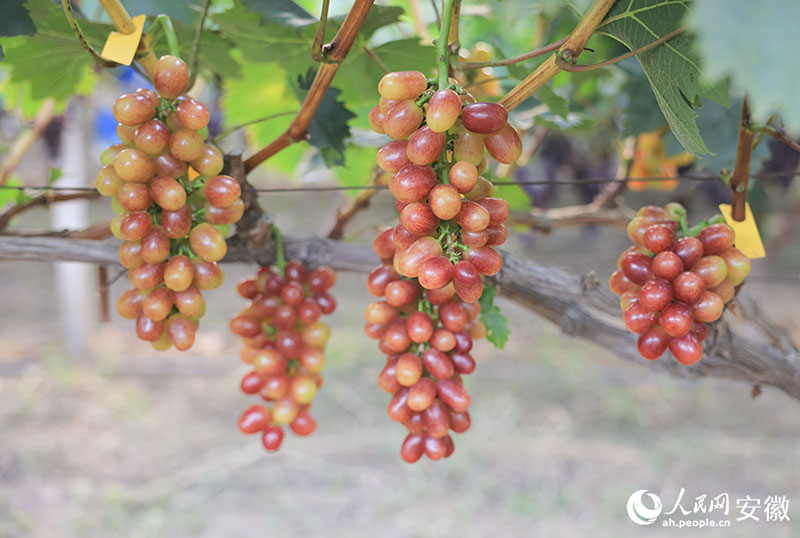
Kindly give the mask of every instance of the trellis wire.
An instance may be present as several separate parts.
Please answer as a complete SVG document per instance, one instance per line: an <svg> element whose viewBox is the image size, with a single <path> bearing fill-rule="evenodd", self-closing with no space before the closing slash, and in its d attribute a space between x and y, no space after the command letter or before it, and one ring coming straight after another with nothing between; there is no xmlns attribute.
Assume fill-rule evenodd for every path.
<svg viewBox="0 0 800 538"><path fill-rule="evenodd" d="M718 176L679 176L675 177L655 177L622 179L616 178L578 178L549 180L499 181L491 182L497 187L520 186L555 185L580 185L610 183L678 181L698 182L709 181L722 181ZM348 186L283 187L254 187L255 191L261 193L326 192L341 191L378 190L388 190L388 185L352 185ZM93 187L66 187L11 185L0 185L0 189L45 191L58 192L68 191L73 192L93 192L97 190ZM800 172L787 173L783 172L772 172L750 175L751 179L774 181L784 180L788 178L800 176Z"/></svg>

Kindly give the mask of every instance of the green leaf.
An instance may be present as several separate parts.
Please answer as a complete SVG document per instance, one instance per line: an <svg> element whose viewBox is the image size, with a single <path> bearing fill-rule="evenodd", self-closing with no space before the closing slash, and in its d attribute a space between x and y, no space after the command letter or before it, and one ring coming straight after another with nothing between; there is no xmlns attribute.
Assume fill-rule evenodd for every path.
<svg viewBox="0 0 800 538"><path fill-rule="evenodd" d="M666 124L666 120L659 108L658 103L653 93L650 89L650 83L638 63L631 59L619 64L627 75L619 93L625 97L624 107L622 111L622 137L634 136L644 133L651 132Z"/></svg>
<svg viewBox="0 0 800 538"><path fill-rule="evenodd" d="M291 0L243 0L244 4L252 11L258 13L266 20L270 22L286 26L299 27L317 23L317 18Z"/></svg>
<svg viewBox="0 0 800 538"><path fill-rule="evenodd" d="M535 97L548 107L550 113L557 116L566 117L569 112L569 100L555 93L551 85L547 84L537 90Z"/></svg>
<svg viewBox="0 0 800 538"><path fill-rule="evenodd" d="M494 303L495 288L492 286L485 286L479 301L481 308L480 315L481 321L485 324L487 331L486 339L496 347L502 349L507 341L510 334L508 327L508 320Z"/></svg>
<svg viewBox="0 0 800 538"><path fill-rule="evenodd" d="M225 78L235 78L241 76L241 65L231 54L234 47L233 43L227 40L215 31L205 29L201 38L201 45L199 55L199 66L201 71L207 74L218 75ZM193 48L197 28L173 20L174 28L179 45L181 57L189 64L193 56ZM155 53L158 57L169 52L167 44L159 25L152 25L150 31L156 36L152 44Z"/></svg>
<svg viewBox="0 0 800 538"><path fill-rule="evenodd" d="M5 210L7 206L23 204L32 199L33 198L20 189L4 188L0 188L0 211ZM22 186L22 181L15 175L11 175L5 184L10 187L18 187Z"/></svg>
<svg viewBox="0 0 800 538"><path fill-rule="evenodd" d="M0 15L0 37L8 37L20 35L33 35L36 31L36 27L27 9L23 6L24 0L6 0L5 4ZM0 44L0 61L5 58L4 51Z"/></svg>
<svg viewBox="0 0 800 538"><path fill-rule="evenodd" d="M695 122L696 113L691 103L697 103L700 96L729 107L729 101L726 81L714 83L700 68L700 58L693 48L695 37L685 32L662 44L637 56L650 83L658 103L676 137L687 150L696 155L702 155L710 152L700 135ZM605 34L621 42L631 50L642 47L677 29L688 10L687 1L669 0L632 0L627 3L618 1L598 28L598 32Z"/></svg>
<svg viewBox="0 0 800 538"><path fill-rule="evenodd" d="M27 88L32 99L39 100L48 97L65 100L75 94L87 78L92 76L90 69L93 63L91 58L81 46L65 18L59 6L48 0L28 0L26 5L37 24L38 31L33 37L4 39L3 44L6 48L6 58L3 65L11 70L10 82L17 87L22 86ZM110 26L81 21L81 27L89 40L98 46L110 29Z"/></svg>
<svg viewBox="0 0 800 538"><path fill-rule="evenodd" d="M566 133L580 133L589 131L594 127L595 123L594 119L583 113L575 112L569 112L564 118L548 113L544 113L534 117L534 124L548 129Z"/></svg>
<svg viewBox="0 0 800 538"><path fill-rule="evenodd" d="M716 78L730 77L735 88L747 93L750 97L749 103L755 115L763 120L772 112L778 111L791 131L800 132L800 102L797 97L797 74L800 70L800 58L797 53L797 25L800 20L800 3L795 0L776 0L755 4L725 0L697 0L694 4L687 23L698 33L698 49L707 66L709 75Z"/></svg>
<svg viewBox="0 0 800 538"><path fill-rule="evenodd" d="M309 142L319 149L328 167L343 164L345 148L344 144L345 140L350 138L350 131L347 122L356 115L349 111L339 99L341 91L335 88L329 88L325 94L308 127ZM299 100L304 100L316 74L314 70L309 70L304 77L298 77L298 83L294 90Z"/></svg>

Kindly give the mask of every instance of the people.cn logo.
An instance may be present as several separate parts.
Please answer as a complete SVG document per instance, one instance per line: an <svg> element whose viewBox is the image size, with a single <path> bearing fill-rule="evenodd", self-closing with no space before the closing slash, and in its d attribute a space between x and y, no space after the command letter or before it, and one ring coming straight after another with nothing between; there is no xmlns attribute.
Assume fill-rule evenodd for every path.
<svg viewBox="0 0 800 538"><path fill-rule="evenodd" d="M661 513L663 509L661 500L658 495L649 492L645 489L641 489L631 494L627 502L627 513L630 519L636 524L645 526L653 523ZM644 498L645 494L649 498L653 506L649 507L644 504Z"/></svg>

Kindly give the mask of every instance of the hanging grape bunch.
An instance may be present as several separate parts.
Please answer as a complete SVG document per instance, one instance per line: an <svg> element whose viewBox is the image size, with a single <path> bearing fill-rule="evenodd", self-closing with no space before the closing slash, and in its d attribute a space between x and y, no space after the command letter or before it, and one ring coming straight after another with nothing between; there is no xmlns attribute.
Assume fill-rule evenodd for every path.
<svg viewBox="0 0 800 538"><path fill-rule="evenodd" d="M263 446L270 451L278 450L284 436L282 426L287 424L299 436L308 436L316 429L316 423L309 412L312 401L322 383L321 372L325 364L324 349L330 335L330 328L320 320L321 315L334 313L336 301L328 291L337 281L336 271L327 267L321 267L309 272L300 260L292 260L286 263L282 274L267 267L261 267L256 277L242 280L237 288L240 295L251 301L249 306L230 321L230 330L244 341L240 359L253 368L242 378L240 388L246 394L259 395L265 403L253 405L244 411L238 422L239 430L247 434L261 433Z"/></svg>
<svg viewBox="0 0 800 538"><path fill-rule="evenodd" d="M620 255L617 269L610 278L609 285L612 292L621 297L620 302L626 327L633 332L639 334L638 351L645 359L656 360L668 349L681 364L690 365L699 361L702 355L702 344L708 333L707 323L713 323L720 318L725 306L734 296L750 270L750 258L734 247L735 231L718 216L690 228L686 223L686 211L680 204L671 203L664 207L648 206L641 208L628 225L627 232L634 244Z"/></svg>
<svg viewBox="0 0 800 538"><path fill-rule="evenodd" d="M239 183L235 179L219 174L223 167L223 155L214 145L205 143L199 131L204 130L209 120L208 110L199 100L183 95L190 77L186 64L176 56L162 56L154 71L153 82L155 90L144 89L119 97L113 105L114 116L119 122L117 132L122 142L107 149L100 156L103 167L97 177L96 186L101 195L112 197L112 206L118 214L111 222L111 233L124 241L119 250L119 260L128 271L128 278L134 287L120 296L116 307L123 318L136 320L136 331L139 338L151 342L156 349L165 350L173 345L180 350L189 349L193 344L199 318L206 313L202 290L217 288L225 276L216 263L224 257L227 249L224 236L229 226L240 219L244 210ZM189 166L200 175L193 179L189 174Z"/></svg>
<svg viewBox="0 0 800 538"><path fill-rule="evenodd" d="M479 175L487 166L485 150L500 163L512 164L521 155L522 143L517 131L508 122L505 107L495 103L477 103L471 95L454 84L437 89L418 71L388 73L379 83L380 102L368 114L372 129L393 139L376 154L379 167L392 175L389 185L400 214L400 223L377 236L373 246L383 264L372 272L366 285L370 293L386 300L373 303L367 308L365 334L379 340L379 347L387 356L387 362L378 379L382 389L393 395L388 411L390 418L406 425L409 433L401 448L401 456L410 463L419 460L423 454L434 460L451 455L455 447L447 431L462 432L470 426L469 398L460 377L475 370L475 362L469 353L474 338L482 338L487 330L477 316L481 307L476 303L483 293L482 275L494 275L502 268L502 259L493 247L503 244L509 234L504 224L510 214L507 201L494 197L494 185Z"/></svg>

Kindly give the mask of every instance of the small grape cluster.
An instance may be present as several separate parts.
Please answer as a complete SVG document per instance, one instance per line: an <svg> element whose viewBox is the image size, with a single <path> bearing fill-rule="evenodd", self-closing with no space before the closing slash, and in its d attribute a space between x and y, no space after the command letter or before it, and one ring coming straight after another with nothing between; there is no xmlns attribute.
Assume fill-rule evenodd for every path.
<svg viewBox="0 0 800 538"><path fill-rule="evenodd" d="M374 248L384 263L369 274L366 287L371 294L384 300L372 302L366 309L365 334L378 341L379 347L387 356L386 363L378 378L379 387L393 395L387 410L390 418L405 425L409 432L401 448L401 458L410 463L419 460L423 454L434 460L450 456L455 449L448 430L461 434L470 427L470 416L467 410L471 400L463 386L461 376L472 373L477 365L470 353L474 339L485 337L486 327L478 317L480 306L478 302L468 303L458 298L452 281L439 289L423 289L416 280L401 278L391 266L391 255L387 257L388 237L392 231L391 227L376 238Z"/></svg>
<svg viewBox="0 0 800 538"><path fill-rule="evenodd" d="M256 277L245 279L238 284L238 294L251 301L250 305L230 320L230 330L242 339L241 359L253 368L241 380L241 390L246 394L257 394L271 406L257 404L246 409L238 420L239 430L246 434L261 433L263 446L270 451L277 451L283 440L283 425L287 424L299 436L311 435L317 424L308 411L322 381L321 373L326 361L324 349L330 335L330 327L319 320L321 315L334 313L336 301L328 291L337 281L336 271L327 267L321 267L309 272L300 260L291 260L286 263L282 274L267 267L260 267Z"/></svg>
<svg viewBox="0 0 800 538"><path fill-rule="evenodd" d="M184 351L193 345L199 318L205 314L205 304L201 291L218 287L225 277L216 262L223 258L227 250L223 233L243 216L244 209L239 182L231 177L219 174L223 167L223 155L214 145L205 143L202 134L209 122L209 111L199 100L183 95L189 79L188 67L180 58L165 55L158 62L154 71L153 82L155 90L143 89L118 97L113 106L114 115L119 123L117 132L122 142L107 149L101 155L102 168L96 179L96 188L101 194L112 198L112 206L118 214L111 222L111 232L123 241L119 251L119 260L128 271L128 278L134 287L121 295L116 305L121 317L136 320L136 335L162 351L174 347ZM190 174L189 164L198 175L194 179Z"/></svg>
<svg viewBox="0 0 800 538"><path fill-rule="evenodd" d="M699 361L702 355L702 344L708 333L707 324L719 319L726 303L730 301L750 270L750 258L734 247L735 231L717 216L690 229L686 222L686 211L680 204L670 203L664 207L648 206L641 208L628 225L627 232L634 245L623 252L618 261L618 269L610 276L609 284L611 291L619 296L625 324L630 331L639 334L638 351L645 359L656 360L668 349L681 364L690 365Z"/></svg>
<svg viewBox="0 0 800 538"><path fill-rule="evenodd" d="M485 150L499 162L511 164L521 155L522 143L516 129L508 123L507 110L498 103L478 102L466 91L456 86L435 90L420 71L390 72L379 83L380 102L370 111L369 120L373 130L395 139L379 149L376 160L380 168L392 175L389 185L401 220L392 233L392 239L398 250L394 258L394 269L402 276L417 279L424 289L438 289L453 281L457 295L467 302L478 301L483 289L481 275L495 275L502 268L502 260L493 247L503 244L509 233L504 224L509 215L509 205L504 199L494 197L494 185L479 175L487 166Z"/></svg>
<svg viewBox="0 0 800 538"><path fill-rule="evenodd" d="M401 457L408 462L418 461L424 454L434 460L450 456L455 448L448 430L460 433L468 430L470 399L460 377L473 372L476 364L470 353L475 338L485 337L486 327L478 317L483 290L482 275L494 275L502 268L502 259L493 247L503 244L509 234L504 224L510 214L507 201L494 197L494 185L479 175L487 168L486 151L499 162L511 164L521 155L522 145L517 131L509 123L506 108L496 103L480 103L454 83L438 89L418 71L388 73L379 83L380 102L368 114L371 128L394 139L379 149L376 160L381 169L392 175L389 187L396 200L400 223L378 234L372 246L383 263L368 276L367 291L384 300L371 303L366 310L365 334L379 341L379 347L388 359L379 377L380 388L393 395L388 408L390 418L405 425L409 432L401 448Z"/></svg>

